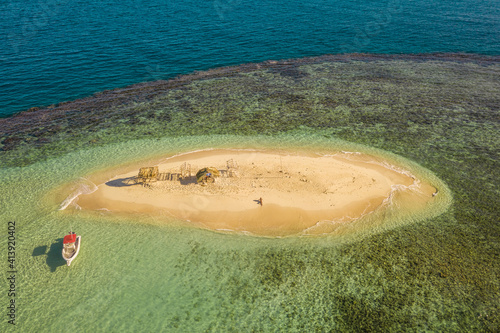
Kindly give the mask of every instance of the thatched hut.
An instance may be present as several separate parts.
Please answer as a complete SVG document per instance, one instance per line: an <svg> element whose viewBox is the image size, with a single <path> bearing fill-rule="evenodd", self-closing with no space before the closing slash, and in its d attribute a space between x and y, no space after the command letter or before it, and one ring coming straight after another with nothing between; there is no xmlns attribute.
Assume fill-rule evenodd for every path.
<svg viewBox="0 0 500 333"><path fill-rule="evenodd" d="M214 167L206 167L199 170L196 175L197 181L198 183L202 185L206 185L207 183L211 183L215 182L215 177L220 177L220 173L218 169Z"/></svg>
<svg viewBox="0 0 500 333"><path fill-rule="evenodd" d="M158 180L159 171L158 170L158 166L153 166L155 167L146 167L140 168L137 178L137 182L144 183Z"/></svg>

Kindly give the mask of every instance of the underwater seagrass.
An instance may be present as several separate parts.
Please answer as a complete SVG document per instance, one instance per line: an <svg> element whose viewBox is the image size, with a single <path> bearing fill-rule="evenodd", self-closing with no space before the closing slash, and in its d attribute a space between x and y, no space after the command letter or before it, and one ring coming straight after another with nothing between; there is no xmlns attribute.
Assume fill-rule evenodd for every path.
<svg viewBox="0 0 500 333"><path fill-rule="evenodd" d="M0 187L2 194L2 221L16 220L22 240L18 255L22 308L18 325L26 332L42 326L49 331L68 328L67 311L73 316L72 326L84 323L87 330L136 330L147 329L181 331L360 331L498 331L500 327L500 250L498 149L499 143L499 57L450 55L381 56L344 55L246 65L193 74L168 81L145 83L46 108L25 112L0 121ZM101 170L164 155L205 148L248 147L261 148L265 140L282 143L281 138L293 138L293 147L333 143L338 139L398 155L427 169L448 186L454 203L442 214L345 241L330 236L272 239L216 233L173 225L166 226L153 217L139 221L129 218L116 219L101 211L93 216L63 214L46 195L58 187ZM83 248L69 271L63 269L57 239L71 228L84 235ZM65 283L70 276L77 289ZM119 251L121 257L102 256Z"/></svg>

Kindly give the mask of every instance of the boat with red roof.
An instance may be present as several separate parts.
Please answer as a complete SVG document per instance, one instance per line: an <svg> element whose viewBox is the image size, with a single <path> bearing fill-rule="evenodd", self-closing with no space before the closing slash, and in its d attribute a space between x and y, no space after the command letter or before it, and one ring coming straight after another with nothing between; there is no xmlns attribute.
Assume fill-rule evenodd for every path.
<svg viewBox="0 0 500 333"><path fill-rule="evenodd" d="M70 232L69 234L64 237L63 244L62 256L66 261L68 266L70 266L71 262L75 259L79 252L81 241L81 236L77 236L75 232Z"/></svg>

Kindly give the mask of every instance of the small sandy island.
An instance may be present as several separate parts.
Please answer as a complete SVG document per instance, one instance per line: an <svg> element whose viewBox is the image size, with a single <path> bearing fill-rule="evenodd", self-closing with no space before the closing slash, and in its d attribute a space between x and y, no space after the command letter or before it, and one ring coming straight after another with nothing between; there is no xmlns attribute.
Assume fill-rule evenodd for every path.
<svg viewBox="0 0 500 333"><path fill-rule="evenodd" d="M243 232L266 236L282 236L298 234L313 227L320 221L331 221L345 223L359 218L387 205L395 192L409 192L409 198L418 208L433 198L436 188L417 179L409 172L381 159L358 153L338 153L331 155L280 153L246 150L208 150L188 153L168 158L157 165L159 173L156 181L137 182L138 169L115 177L99 185L94 193L79 196L77 203L83 210L98 210L103 209L119 213L144 213L175 217L207 229ZM205 167L214 167L221 175L215 178L215 182L201 185L197 181L196 172Z"/></svg>

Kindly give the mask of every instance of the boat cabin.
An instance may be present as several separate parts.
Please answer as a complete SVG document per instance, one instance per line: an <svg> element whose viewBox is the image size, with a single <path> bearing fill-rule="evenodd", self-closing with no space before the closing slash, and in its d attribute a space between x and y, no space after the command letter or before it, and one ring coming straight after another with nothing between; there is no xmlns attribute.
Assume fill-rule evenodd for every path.
<svg viewBox="0 0 500 333"><path fill-rule="evenodd" d="M75 233L71 233L71 234L66 235L63 240L63 244L64 250L66 253L71 253L75 251L76 251L75 243L77 238L76 234Z"/></svg>

